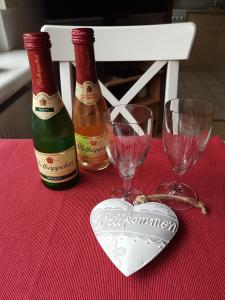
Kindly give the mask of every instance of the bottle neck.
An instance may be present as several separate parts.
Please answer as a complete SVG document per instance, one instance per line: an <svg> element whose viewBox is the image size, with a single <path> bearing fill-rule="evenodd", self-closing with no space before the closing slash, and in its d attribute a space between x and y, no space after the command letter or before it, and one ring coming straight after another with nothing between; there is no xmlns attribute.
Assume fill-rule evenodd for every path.
<svg viewBox="0 0 225 300"><path fill-rule="evenodd" d="M51 56L50 49L46 48L42 49L38 49L28 50L28 55L29 61L32 80L32 85L33 93L36 95L41 92L47 93L47 94L51 96L57 92L57 88L54 77L52 61Z"/></svg>
<svg viewBox="0 0 225 300"><path fill-rule="evenodd" d="M97 80L96 66L95 62L94 49L93 44L76 44L75 47L76 68L76 80L79 84L83 84L83 82L87 81L91 81L96 84Z"/></svg>

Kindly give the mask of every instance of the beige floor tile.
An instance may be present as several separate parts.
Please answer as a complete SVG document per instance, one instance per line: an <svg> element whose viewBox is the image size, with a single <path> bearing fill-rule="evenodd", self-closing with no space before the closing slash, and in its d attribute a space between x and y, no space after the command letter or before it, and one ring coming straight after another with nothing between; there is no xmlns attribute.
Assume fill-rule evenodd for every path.
<svg viewBox="0 0 225 300"><path fill-rule="evenodd" d="M214 103L216 108L214 117L217 119L224 118L225 121L225 70L217 69L212 70L205 68L198 68L200 69L194 68L193 69L187 68L188 69L183 68L180 72L179 83L178 96L183 97L190 96L203 98L209 101Z"/></svg>
<svg viewBox="0 0 225 300"><path fill-rule="evenodd" d="M182 67L180 71L179 79L178 92L178 97L198 97L214 103L215 106L213 135L218 134L221 138L225 139L225 68L216 68L212 69L208 68L189 68Z"/></svg>

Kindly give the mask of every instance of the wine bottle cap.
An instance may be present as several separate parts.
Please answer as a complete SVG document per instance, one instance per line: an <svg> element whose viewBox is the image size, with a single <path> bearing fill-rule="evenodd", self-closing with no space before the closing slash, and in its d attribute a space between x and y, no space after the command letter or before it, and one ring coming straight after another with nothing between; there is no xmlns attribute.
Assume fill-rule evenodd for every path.
<svg viewBox="0 0 225 300"><path fill-rule="evenodd" d="M24 33L23 36L24 44L24 48L29 50L30 49L50 48L51 48L50 36L49 35L47 32L32 32L30 33Z"/></svg>
<svg viewBox="0 0 225 300"><path fill-rule="evenodd" d="M72 42L75 44L92 43L94 43L95 39L94 36L94 32L92 28L75 28L77 29L72 29Z"/></svg>

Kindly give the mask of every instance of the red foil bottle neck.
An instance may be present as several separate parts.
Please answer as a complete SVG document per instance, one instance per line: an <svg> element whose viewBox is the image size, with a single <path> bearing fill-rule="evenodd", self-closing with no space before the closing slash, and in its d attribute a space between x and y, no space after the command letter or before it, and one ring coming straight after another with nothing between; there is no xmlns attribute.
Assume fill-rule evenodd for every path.
<svg viewBox="0 0 225 300"><path fill-rule="evenodd" d="M89 28L77 28L72 30L72 41L74 45L75 54L76 68L76 81L80 83L81 85L85 81L91 81L94 83L98 82L97 81L96 65L95 61L94 48L93 44L94 42L94 33L93 29Z"/></svg>
<svg viewBox="0 0 225 300"><path fill-rule="evenodd" d="M32 32L30 33L26 33L23 35L24 43L24 48L27 50L45 48L51 48L50 36L49 35L47 32Z"/></svg>
<svg viewBox="0 0 225 300"><path fill-rule="evenodd" d="M54 77L53 68L50 50L51 44L49 34L45 32L38 32L36 33L25 33L23 37L24 39L24 47L27 51L28 55L32 80L32 88L35 95L41 92L47 93L48 95L52 95L56 93L58 89L57 88Z"/></svg>
<svg viewBox="0 0 225 300"><path fill-rule="evenodd" d="M84 44L88 43L93 44L95 40L94 36L94 32L92 28L77 28L72 30L72 40L73 44Z"/></svg>

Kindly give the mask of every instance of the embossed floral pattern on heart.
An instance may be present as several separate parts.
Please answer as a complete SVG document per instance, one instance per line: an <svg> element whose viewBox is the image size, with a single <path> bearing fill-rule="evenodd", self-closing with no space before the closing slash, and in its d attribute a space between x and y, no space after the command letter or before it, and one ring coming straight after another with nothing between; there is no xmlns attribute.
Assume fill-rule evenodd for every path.
<svg viewBox="0 0 225 300"><path fill-rule="evenodd" d="M112 238L114 239L109 240L108 244L106 243L108 250L107 252L110 253L111 259L113 262L118 268L121 267L122 262L120 258L120 256L122 256L126 253L126 249L123 247L118 247L118 242L116 238Z"/></svg>

